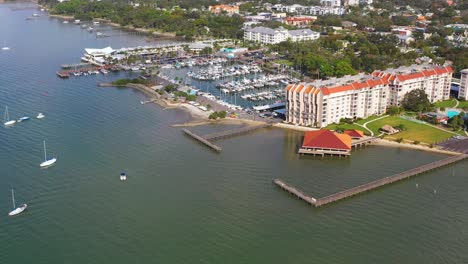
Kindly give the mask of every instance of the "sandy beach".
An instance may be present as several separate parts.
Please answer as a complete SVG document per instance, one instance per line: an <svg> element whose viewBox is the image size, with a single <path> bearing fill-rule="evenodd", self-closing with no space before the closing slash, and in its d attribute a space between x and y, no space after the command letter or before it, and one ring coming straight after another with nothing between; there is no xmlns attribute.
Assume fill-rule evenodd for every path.
<svg viewBox="0 0 468 264"><path fill-rule="evenodd" d="M439 149L435 147L432 148L420 145L411 144L405 143L400 143L383 139L379 139L372 143L373 145L377 145L389 147L394 147L407 148L419 150L424 151L439 153L451 155L458 155L461 153L449 151Z"/></svg>

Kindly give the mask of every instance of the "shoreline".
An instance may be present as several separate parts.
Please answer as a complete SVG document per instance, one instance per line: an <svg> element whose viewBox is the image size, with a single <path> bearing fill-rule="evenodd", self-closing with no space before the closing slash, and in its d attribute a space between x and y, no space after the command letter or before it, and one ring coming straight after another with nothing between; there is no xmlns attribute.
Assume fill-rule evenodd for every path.
<svg viewBox="0 0 468 264"><path fill-rule="evenodd" d="M423 146L421 145L417 145L405 143L400 143L383 139L378 139L373 143L370 145L375 145L389 147L395 147L411 149L424 151L443 154L454 155L460 155L461 153L450 151L439 149L435 147L432 148Z"/></svg>

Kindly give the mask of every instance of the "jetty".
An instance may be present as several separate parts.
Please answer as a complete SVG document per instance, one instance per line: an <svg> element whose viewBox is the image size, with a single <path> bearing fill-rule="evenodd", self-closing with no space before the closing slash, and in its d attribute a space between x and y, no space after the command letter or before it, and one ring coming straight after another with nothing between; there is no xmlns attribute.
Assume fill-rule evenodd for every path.
<svg viewBox="0 0 468 264"><path fill-rule="evenodd" d="M187 129L183 129L182 131L186 134L204 144L214 150L218 152L221 152L222 148L218 146L213 144L201 136L198 135L194 133Z"/></svg>
<svg viewBox="0 0 468 264"><path fill-rule="evenodd" d="M74 64L62 64L61 67L62 69L66 69L79 68L88 67L92 65L93 64L87 63L78 63Z"/></svg>
<svg viewBox="0 0 468 264"><path fill-rule="evenodd" d="M307 195L294 187L287 184L279 179L273 180L274 184L292 194L298 198L313 206L318 207L344 199L353 196L402 180L445 166L467 159L468 155L464 154L453 156L427 164L384 178L380 179L355 187L318 199Z"/></svg>
<svg viewBox="0 0 468 264"><path fill-rule="evenodd" d="M260 125L254 126L250 126L224 131L214 133L202 136L198 135L187 129L183 129L183 132L188 135L197 140L201 143L218 152L219 152L223 149L209 141L211 141L220 139L239 135L251 132L262 128L270 127L273 125L270 123L266 123Z"/></svg>
<svg viewBox="0 0 468 264"><path fill-rule="evenodd" d="M224 131L214 133L203 136L204 139L209 140L216 140L229 137L236 136L254 131L260 129L270 127L273 125L270 123L265 123L267 124L263 124L256 126L249 126L241 128Z"/></svg>

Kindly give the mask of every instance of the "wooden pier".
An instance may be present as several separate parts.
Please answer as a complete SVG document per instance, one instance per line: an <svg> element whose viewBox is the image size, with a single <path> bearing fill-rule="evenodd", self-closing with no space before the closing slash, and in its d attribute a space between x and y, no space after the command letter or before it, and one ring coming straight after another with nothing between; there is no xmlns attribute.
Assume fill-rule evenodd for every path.
<svg viewBox="0 0 468 264"><path fill-rule="evenodd" d="M319 207L334 202L365 192L405 179L445 166L461 161L468 158L468 155L464 154L454 156L417 167L391 176L380 179L355 187L318 199L306 195L292 186L288 185L277 178L273 181L276 185L308 203L317 207Z"/></svg>
<svg viewBox="0 0 468 264"><path fill-rule="evenodd" d="M99 70L104 69L108 70L112 68L112 66L110 65L107 65L103 66L96 66L81 68L73 69L58 71L56 74L61 78L69 78L71 73L82 73L92 71L101 71Z"/></svg>
<svg viewBox="0 0 468 264"><path fill-rule="evenodd" d="M66 69L79 68L88 67L92 65L93 64L87 63L78 63L74 64L62 64L61 67L62 69Z"/></svg>
<svg viewBox="0 0 468 264"><path fill-rule="evenodd" d="M219 132L210 134L203 136L206 140L216 140L220 139L239 135L251 132L260 129L270 127L273 125L269 123L266 124L264 124L256 126L249 126L241 128L224 131Z"/></svg>
<svg viewBox="0 0 468 264"><path fill-rule="evenodd" d="M221 147L215 145L210 142L201 136L198 135L192 132L187 129L183 129L182 131L186 134L197 140L202 143L214 150L218 152L221 152Z"/></svg>
<svg viewBox="0 0 468 264"><path fill-rule="evenodd" d="M352 148L356 148L366 146L367 144L371 144L374 141L378 139L378 137L370 137L366 136L360 139L354 140L353 139L351 146L352 144Z"/></svg>

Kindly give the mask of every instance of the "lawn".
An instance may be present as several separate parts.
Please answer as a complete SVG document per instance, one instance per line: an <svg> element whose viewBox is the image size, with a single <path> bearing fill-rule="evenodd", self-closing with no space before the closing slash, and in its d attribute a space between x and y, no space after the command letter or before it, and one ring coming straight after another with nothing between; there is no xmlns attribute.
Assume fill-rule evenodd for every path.
<svg viewBox="0 0 468 264"><path fill-rule="evenodd" d="M347 130L350 129L355 129L363 131L364 133L368 132L367 133L369 132L364 128L354 124L349 124L345 123L347 124L341 124L343 125L337 124L331 124L324 128L327 129L332 130L336 130L337 127Z"/></svg>
<svg viewBox="0 0 468 264"><path fill-rule="evenodd" d="M451 100L447 100L438 102L435 103L435 107L438 108L444 107L445 108L450 108L455 106L456 105L456 101L452 99L449 99Z"/></svg>
<svg viewBox="0 0 468 264"><path fill-rule="evenodd" d="M362 125L367 122L375 119L380 117L382 117L377 115L373 115L369 117L368 118L357 121L355 123Z"/></svg>
<svg viewBox="0 0 468 264"><path fill-rule="evenodd" d="M453 133L445 132L430 126L413 122L408 120L403 119L397 116L391 116L378 120L367 125L367 127L376 133L376 135L381 133L377 130L385 125L397 126L402 123L405 126L406 130L391 136L397 138L401 138L414 141L418 141L428 143L434 143L442 141L447 139L454 135Z"/></svg>
<svg viewBox="0 0 468 264"><path fill-rule="evenodd" d="M460 101L458 107L456 107L461 109L464 108L468 108L468 101Z"/></svg>

